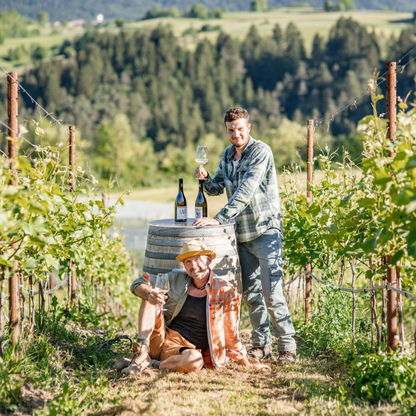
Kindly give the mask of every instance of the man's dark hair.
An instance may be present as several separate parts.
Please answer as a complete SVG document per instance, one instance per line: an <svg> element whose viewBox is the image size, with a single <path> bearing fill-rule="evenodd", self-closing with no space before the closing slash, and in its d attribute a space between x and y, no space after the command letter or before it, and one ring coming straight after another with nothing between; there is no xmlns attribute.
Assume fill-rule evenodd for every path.
<svg viewBox="0 0 416 416"><path fill-rule="evenodd" d="M249 122L249 115L247 110L243 108L239 107L235 107L228 110L225 115L224 119L224 123L240 119L245 119L248 124Z"/></svg>

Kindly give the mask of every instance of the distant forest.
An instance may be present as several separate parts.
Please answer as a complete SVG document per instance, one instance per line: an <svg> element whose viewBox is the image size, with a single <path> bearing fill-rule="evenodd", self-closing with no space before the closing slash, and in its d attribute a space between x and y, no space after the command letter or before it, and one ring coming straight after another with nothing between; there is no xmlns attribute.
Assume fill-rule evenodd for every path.
<svg viewBox="0 0 416 416"><path fill-rule="evenodd" d="M55 0L14 0L13 2L9 0L0 0L0 11L6 11L14 8L20 13L35 20L39 11L48 11L51 21L62 20L82 19L92 20L100 13L104 15L106 19L112 19L120 17L131 20L136 20L144 16L147 10L153 6L158 5L163 8L175 6L180 10L184 10L189 8L197 2L204 4L207 8L212 9L218 7L226 8L231 11L239 11L250 10L251 0L235 0L231 2L226 0L163 0L159 1L137 0L73 0L69 1ZM398 11L402 11L413 12L416 8L415 0L353 0L357 9L371 9L378 10L383 7L392 8ZM311 6L323 8L324 0L267 0L268 7L284 7L292 4L307 3Z"/></svg>
<svg viewBox="0 0 416 416"><path fill-rule="evenodd" d="M149 32L102 32L91 29L72 43L66 41L62 46L59 58L39 62L20 79L31 95L66 124L75 124L84 141L84 150L102 178L133 176L137 184L146 185L153 179L147 169L155 168L167 172L180 173L195 168L189 162L191 148L208 133L220 139L214 147L220 153L227 143L222 122L224 112L232 106L241 105L250 111L255 135L272 145L279 167L291 162L297 145L302 153L303 143L295 142L293 126L305 126L307 118L335 117L328 129L335 138L334 146L347 146L356 159L361 155L361 140L356 135L356 122L372 111L368 96L347 110L337 114L337 109L351 98L363 94L375 68L384 72L385 60L396 60L415 46L414 29L403 30L400 37L382 41L387 44L387 55L382 58L377 36L353 20L342 17L330 31L328 41L315 35L311 56L307 56L302 38L295 24L290 23L284 32L277 24L271 36L262 38L254 25L241 43L222 32L215 43L201 39L193 53L181 46L169 28L161 26ZM414 87L413 78L416 72L415 50L401 64L408 63L399 77L398 95L404 98ZM21 94L21 120L37 118L38 112L26 95ZM126 160L115 163L113 159L123 146ZM0 114L3 120L7 114L7 104L4 98L0 104ZM0 97L6 97L5 83L1 83ZM284 155L290 146L294 147L292 154ZM286 131L279 130L285 124ZM303 136L299 132L296 141Z"/></svg>

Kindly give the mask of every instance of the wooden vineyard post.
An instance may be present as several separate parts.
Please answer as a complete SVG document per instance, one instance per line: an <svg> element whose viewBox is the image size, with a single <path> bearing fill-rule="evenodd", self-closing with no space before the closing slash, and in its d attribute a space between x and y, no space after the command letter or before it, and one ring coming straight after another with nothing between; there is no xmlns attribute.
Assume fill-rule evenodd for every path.
<svg viewBox="0 0 416 416"><path fill-rule="evenodd" d="M353 260L350 260L351 271L352 275L352 282L351 287L353 291L352 294L352 343L356 342L355 341L355 331L356 311L356 296L354 291L355 289L356 276L356 272L354 262Z"/></svg>
<svg viewBox="0 0 416 416"><path fill-rule="evenodd" d="M386 65L387 74L386 81L386 108L387 130L387 138L391 140L395 140L396 130L396 121L397 111L396 106L397 98L396 75L396 62L388 62ZM396 351L397 347L397 310L396 293L392 290L388 290L387 295L387 348ZM396 286L397 275L395 267L391 265L391 256L386 256L387 272L387 281L389 285ZM391 152L389 156L394 157L395 152Z"/></svg>
<svg viewBox="0 0 416 416"><path fill-rule="evenodd" d="M7 78L8 82L8 136L12 139L8 141L8 153L10 165L14 178L10 181L10 185L17 186L18 182L17 171L14 165L15 160L17 156L18 124L18 77L17 73L9 73ZM18 263L16 260L10 271L9 286L9 293L10 297L9 304L9 313L10 335L12 344L15 345L18 343L19 333L19 321L18 310L19 306L18 293L19 280ZM18 245L15 241L10 248L16 250L18 249Z"/></svg>
<svg viewBox="0 0 416 416"><path fill-rule="evenodd" d="M404 333L403 312L403 308L402 297L401 293L397 293L397 308L399 324L399 331L402 348L405 340L404 337ZM397 282L396 287L400 290L402 289L401 285L400 268L399 264L396 268Z"/></svg>
<svg viewBox="0 0 416 416"><path fill-rule="evenodd" d="M4 273L5 269L4 266L0 266L0 357L3 357L2 338L3 340L3 318L4 298L5 294L4 293L4 281L5 283L4 277Z"/></svg>
<svg viewBox="0 0 416 416"><path fill-rule="evenodd" d="M373 322L376 330L377 344L378 347L380 344L380 329L377 320L378 319L377 314L376 305L377 307L376 297L376 293L373 289L370 293L371 293L371 344L373 348L374 343ZM370 286L372 289L375 285L374 282L374 278L372 275L370 282ZM371 256L370 262L370 266L371 268L374 264L374 256Z"/></svg>
<svg viewBox="0 0 416 416"><path fill-rule="evenodd" d="M104 313L107 313L108 311L109 296L107 283L106 280L103 284L103 291L105 299L104 308ZM107 208L107 201L106 194L104 193L102 193L102 203L104 208Z"/></svg>
<svg viewBox="0 0 416 416"><path fill-rule="evenodd" d="M75 126L69 126L69 164L71 168L70 179L70 190L73 191L75 190L76 180L75 157ZM76 302L76 292L75 269L75 265L73 261L69 258L68 263L69 274L68 278L69 294L68 292L70 302L68 302L74 306Z"/></svg>
<svg viewBox="0 0 416 416"><path fill-rule="evenodd" d="M312 120L308 120L308 134L307 157L307 190L308 206L312 205L312 193L311 189L313 166L313 159L314 121ZM312 270L312 266L310 263L306 265L305 272L305 321L307 324L310 320L311 314L311 305L312 279L311 274Z"/></svg>

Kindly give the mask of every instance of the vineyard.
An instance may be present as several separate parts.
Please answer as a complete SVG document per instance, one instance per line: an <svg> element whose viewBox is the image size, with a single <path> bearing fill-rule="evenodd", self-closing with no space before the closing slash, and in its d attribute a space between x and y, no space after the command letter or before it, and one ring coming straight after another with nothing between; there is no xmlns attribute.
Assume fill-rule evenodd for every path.
<svg viewBox="0 0 416 416"><path fill-rule="evenodd" d="M191 375L159 374L150 370L137 380L122 378L111 368L116 359L129 353L139 305L127 289L136 272L122 239L112 228L118 204L124 204L122 193L114 206L107 206L95 178L76 165L75 127L68 128L68 145L50 146L41 122L33 121L40 145L34 145L18 134L17 89L25 93L15 74L9 74L9 118L8 129L9 153L0 159L0 269L0 410L8 413L45 415L112 414L291 414L301 412L312 414L372 414L377 411L413 414L416 410L416 296L416 105L409 96L399 101L396 127L396 98L386 97L392 102L384 115L385 101L380 92L381 77L376 74L369 84L373 112L358 123L358 130L364 135L362 164L357 166L346 151L339 150L343 162L333 163L335 153L326 147L318 157L309 157L308 170L317 165L324 179L317 181L309 175L308 195L298 177L301 166L284 172L283 195L287 298L298 330L299 363L283 368L272 362L272 375L255 375L231 365L227 370L207 371ZM47 112L44 121L63 129L62 123ZM326 120L307 125L309 138ZM19 147L24 140L30 149L19 156ZM384 75L388 78L395 71L388 69ZM248 312L243 308L243 323ZM395 87L395 79L387 88Z"/></svg>

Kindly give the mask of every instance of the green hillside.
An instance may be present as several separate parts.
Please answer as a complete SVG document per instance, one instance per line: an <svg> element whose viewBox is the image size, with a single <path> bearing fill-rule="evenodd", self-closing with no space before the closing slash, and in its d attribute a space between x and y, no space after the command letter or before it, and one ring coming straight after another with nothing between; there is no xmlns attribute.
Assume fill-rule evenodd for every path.
<svg viewBox="0 0 416 416"><path fill-rule="evenodd" d="M197 32L201 21L195 20L194 34L184 35L192 24L191 19L157 19L133 23L120 30L115 26L99 29L90 28L81 35L48 50L48 56L39 57L46 47L31 47L31 55L26 58L30 66L17 67L16 61L5 61L5 68L16 65L22 83L33 97L67 124L75 124L83 140L82 146L91 168L102 179L115 177L137 185L153 185L159 178L175 178L180 174L191 175L194 167L188 160L196 145L205 143L212 148L212 160L218 159L224 134L222 120L224 112L232 106L239 105L248 108L253 118L253 134L272 146L278 167L290 165L298 156L304 161L305 144L302 138L306 119L331 119L331 123L323 122L319 135L322 144L327 143L334 149L346 146L355 160L361 160L361 137L355 130L356 122L372 110L368 96L339 112L346 102L363 94L375 69L384 72L385 60L397 60L415 46L414 28L409 25L400 31L400 24L387 36L389 14L379 12L361 13L361 18L370 21L373 16L385 16L385 26L374 31L350 18L347 12L336 21L319 21L316 27L311 26L313 13L298 14L298 20L277 11L269 15L282 18L280 25L278 21L260 22L253 22L253 13L229 13L220 21L223 31ZM402 63L407 65L400 73L398 93L402 98L413 88L416 56L414 49ZM38 112L29 98L22 95L21 116L24 121L38 118ZM0 119L6 119L7 101L0 102ZM39 140L29 124L28 138L32 143ZM1 87L0 96L6 97L5 83ZM319 29L324 29L324 36L312 34ZM341 15L320 13L321 18ZM140 171L136 169L136 160L142 160ZM55 138L58 143L66 139L59 134Z"/></svg>
<svg viewBox="0 0 416 416"><path fill-rule="evenodd" d="M284 30L290 22L295 22L298 29L304 41L307 52L311 53L313 37L318 33L322 37L327 38L331 28L341 16L350 17L366 27L368 31L375 31L380 36L380 45L383 49L386 43L381 40L393 34L398 35L402 30L411 26L412 14L408 13L373 11L326 12L300 8L288 8L275 10L268 12L236 12L224 13L223 18L206 20L187 18L160 18L127 23L123 26L123 30L131 31L152 29L161 24L170 26L179 43L188 49L193 50L199 41L206 38L215 43L220 29L234 38L241 40L244 39L252 25L256 26L260 36L270 36L275 25L279 24ZM59 48L64 40L71 40L75 37L82 35L84 31L74 28L68 28L40 27L36 24L27 25L24 23L25 36L21 35L6 38L3 44L0 43L0 63L10 71L15 70L21 72L27 69L27 65L32 61L29 51L38 46L46 48L46 57L53 55L53 48ZM10 51L19 47L24 48L27 53L22 53L19 59L10 60L8 56ZM106 28L101 30L119 31L113 23ZM206 31L202 30L204 26L217 27L218 30Z"/></svg>
<svg viewBox="0 0 416 416"><path fill-rule="evenodd" d="M194 0L166 0L156 1L134 0L120 0L116 2L109 0L72 0L69 2L65 2L58 0L16 0L12 2L8 0L0 0L0 11L6 11L14 8L20 13L33 19L35 19L39 11L43 10L48 12L52 21L61 20L69 20L81 18L91 20L101 13L108 19L120 17L131 20L136 20L144 16L147 10L153 6L158 5L164 8L175 6L180 10L184 10L190 7L197 2ZM391 9L392 8L398 11L411 12L416 9L416 5L414 0L354 0L357 9L379 10L383 8ZM222 7L232 11L249 11L251 0L236 0L232 2L224 0L201 0L198 2L204 4L207 8L212 9L216 7ZM268 6L277 8L288 6L295 3L309 3L310 6L321 8L323 7L324 0L268 0Z"/></svg>

